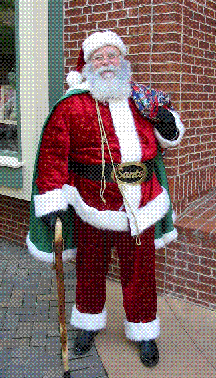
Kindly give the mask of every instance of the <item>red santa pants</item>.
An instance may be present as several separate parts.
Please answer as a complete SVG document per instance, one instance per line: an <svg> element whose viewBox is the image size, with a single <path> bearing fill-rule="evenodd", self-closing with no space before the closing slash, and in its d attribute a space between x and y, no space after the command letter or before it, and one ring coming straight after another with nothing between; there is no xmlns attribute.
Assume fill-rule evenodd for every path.
<svg viewBox="0 0 216 378"><path fill-rule="evenodd" d="M155 275L155 254L154 235L155 225L151 226L140 235L141 245L136 245L136 238L132 237L130 232L121 232L106 230L100 230L84 222L77 215L75 221L77 234L76 239L77 250L76 261L76 275L77 279L76 288L76 304L73 309L72 313L71 324L76 327L91 330L103 329L106 325L106 310L105 306L106 298L106 278L111 258L112 239L118 253L120 266L122 291L123 295L123 304L126 316L125 323L126 336L133 340L147 340L156 338L159 334L159 320L156 316L157 310L157 299Z"/></svg>

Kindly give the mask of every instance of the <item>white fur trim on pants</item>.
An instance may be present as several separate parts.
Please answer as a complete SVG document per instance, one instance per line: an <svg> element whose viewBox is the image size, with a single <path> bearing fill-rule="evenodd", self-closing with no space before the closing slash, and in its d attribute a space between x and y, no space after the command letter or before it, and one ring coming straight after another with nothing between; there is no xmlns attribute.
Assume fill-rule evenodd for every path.
<svg viewBox="0 0 216 378"><path fill-rule="evenodd" d="M43 194L34 196L35 212L36 217L41 217L51 212L54 212L60 210L67 210L68 204L67 199L63 190L61 189L54 189Z"/></svg>
<svg viewBox="0 0 216 378"><path fill-rule="evenodd" d="M159 318L157 315L154 321L146 323L142 323L142 322L138 323L128 322L127 319L124 320L125 332L126 337L129 339L133 341L143 341L143 340L147 341L152 339L156 339L159 336L160 332L160 325Z"/></svg>
<svg viewBox="0 0 216 378"><path fill-rule="evenodd" d="M90 330L94 331L102 329L106 327L107 315L106 306L104 306L102 313L96 314L82 313L76 308L76 304L75 304L72 309L72 313L71 317L70 324L77 328L81 329Z"/></svg>

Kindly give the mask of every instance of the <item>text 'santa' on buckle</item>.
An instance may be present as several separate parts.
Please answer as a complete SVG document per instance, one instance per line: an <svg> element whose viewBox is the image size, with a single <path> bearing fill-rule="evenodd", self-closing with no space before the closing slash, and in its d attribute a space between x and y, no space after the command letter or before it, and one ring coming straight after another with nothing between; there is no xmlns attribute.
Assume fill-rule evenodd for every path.
<svg viewBox="0 0 216 378"><path fill-rule="evenodd" d="M118 179L123 183L131 184L132 185L136 185L141 183L145 181L147 177L148 172L147 168L145 164L140 162L128 162L120 164L119 164L115 166L116 174ZM116 182L114 174L114 170L112 170L111 177L114 182Z"/></svg>

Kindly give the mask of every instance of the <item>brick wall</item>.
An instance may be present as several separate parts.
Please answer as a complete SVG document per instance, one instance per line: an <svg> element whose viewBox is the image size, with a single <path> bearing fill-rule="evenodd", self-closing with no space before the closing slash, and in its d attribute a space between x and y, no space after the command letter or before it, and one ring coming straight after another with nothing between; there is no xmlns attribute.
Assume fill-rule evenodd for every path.
<svg viewBox="0 0 216 378"><path fill-rule="evenodd" d="M6 196L0 195L0 237L9 241L13 241L17 242L24 247L26 247L25 241L29 229L30 209L30 202L28 201L18 199Z"/></svg>

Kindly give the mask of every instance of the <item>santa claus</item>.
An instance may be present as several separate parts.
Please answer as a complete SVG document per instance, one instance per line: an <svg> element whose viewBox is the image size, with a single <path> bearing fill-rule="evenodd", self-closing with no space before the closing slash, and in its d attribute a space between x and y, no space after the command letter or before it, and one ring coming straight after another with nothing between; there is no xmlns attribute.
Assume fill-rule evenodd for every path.
<svg viewBox="0 0 216 378"><path fill-rule="evenodd" d="M77 71L69 74L68 79L70 87L66 95L56 103L46 120L43 128L36 158L32 189L30 229L27 239L28 249L36 258L52 262L52 242L54 227L57 216L62 219L65 244L63 260L76 256L76 303L72 309L71 324L79 330L74 346L74 354L81 355L90 350L96 334L106 326L106 278L111 257L111 248L115 245L119 258L125 317L124 323L126 337L138 344L140 348L140 359L146 367L155 366L159 360L159 353L155 340L160 334L159 318L157 314L157 299L155 275L155 248L162 247L177 238L177 232L173 225L173 214L167 181L160 148L176 147L180 142L185 130L178 114L173 109L169 100L163 93L140 86L132 81L130 64L125 58L127 50L121 38L112 31L92 33L83 43L78 62Z"/></svg>

